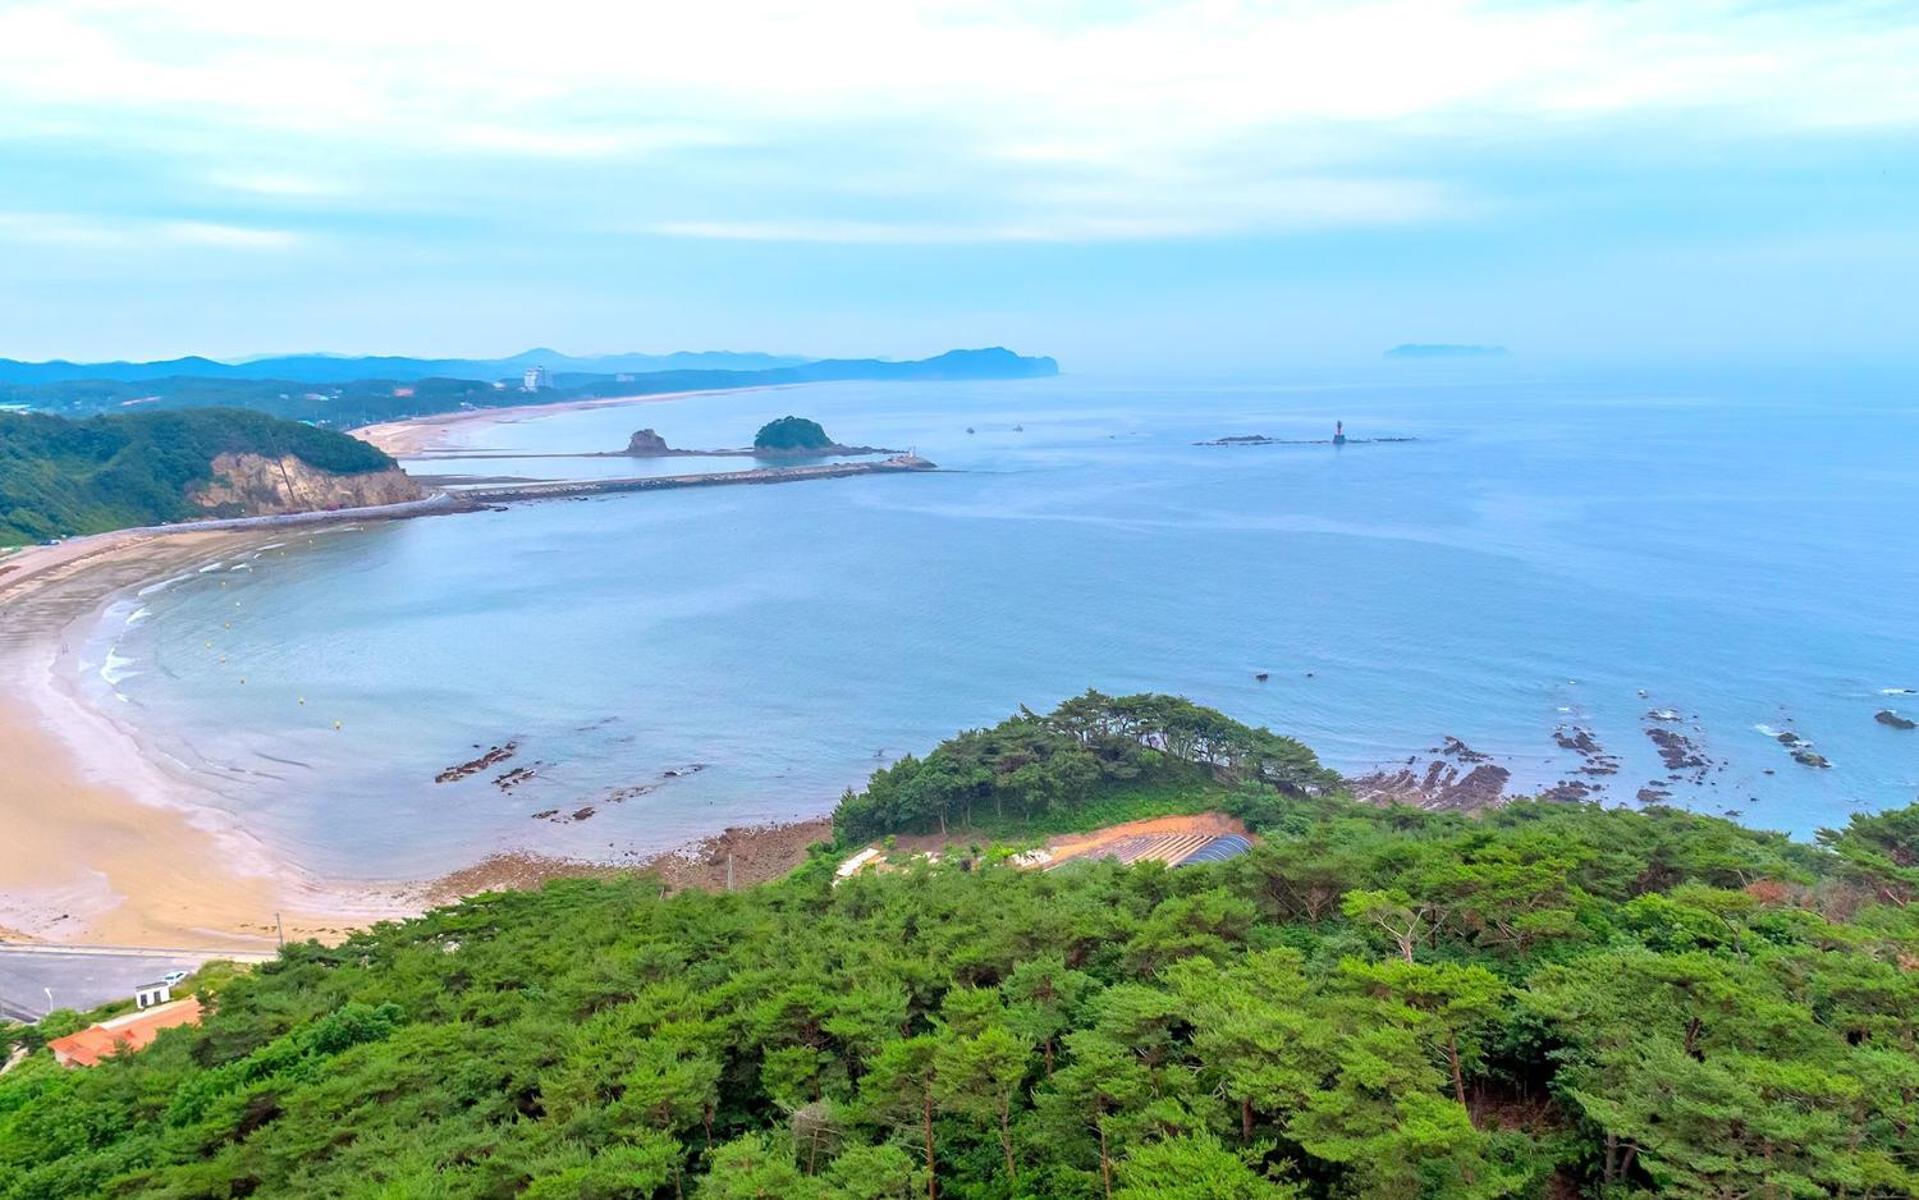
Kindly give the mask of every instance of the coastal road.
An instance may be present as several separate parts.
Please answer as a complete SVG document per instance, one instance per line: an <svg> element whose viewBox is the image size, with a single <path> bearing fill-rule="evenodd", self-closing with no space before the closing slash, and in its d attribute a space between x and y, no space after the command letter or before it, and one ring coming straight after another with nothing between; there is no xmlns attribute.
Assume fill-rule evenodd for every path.
<svg viewBox="0 0 1919 1200"><path fill-rule="evenodd" d="M208 950L0 943L0 1017L29 1022L37 1020L52 1008L70 1008L83 1011L112 1000L130 998L137 985L155 980L172 970L192 971L208 960L220 958L242 961L267 961L273 954Z"/></svg>

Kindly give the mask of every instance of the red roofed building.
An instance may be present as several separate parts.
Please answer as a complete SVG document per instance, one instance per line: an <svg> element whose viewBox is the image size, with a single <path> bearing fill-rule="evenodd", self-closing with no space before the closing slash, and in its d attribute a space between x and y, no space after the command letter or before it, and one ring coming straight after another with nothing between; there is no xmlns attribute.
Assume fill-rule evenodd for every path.
<svg viewBox="0 0 1919 1200"><path fill-rule="evenodd" d="M117 1017L64 1037L51 1040L48 1044L60 1065L67 1067L91 1067L112 1054L136 1052L151 1044L161 1030L178 1026L199 1024L203 1010L197 998L188 998Z"/></svg>

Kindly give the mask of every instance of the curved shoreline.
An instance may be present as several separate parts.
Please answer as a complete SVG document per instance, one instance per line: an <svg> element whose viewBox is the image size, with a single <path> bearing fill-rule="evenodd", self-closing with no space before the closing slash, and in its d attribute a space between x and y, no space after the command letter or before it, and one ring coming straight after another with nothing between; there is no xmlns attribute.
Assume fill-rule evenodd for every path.
<svg viewBox="0 0 1919 1200"><path fill-rule="evenodd" d="M82 653L103 612L133 589L266 536L265 532L199 531L121 537L8 582L0 631L0 677L8 684L0 716L0 757L10 764L0 788L0 817L13 835L0 844L0 928L35 938L142 945L197 944L256 949L273 941L278 912L290 936L337 936L353 926L400 914L409 907L390 889L329 884L285 861L193 783L147 737L87 700L78 674Z"/></svg>
<svg viewBox="0 0 1919 1200"><path fill-rule="evenodd" d="M0 839L0 940L271 951L281 925L289 939L335 941L376 921L406 916L481 891L535 886L550 878L655 869L669 888L724 886L723 854L737 854L739 885L781 874L804 861L806 846L827 833L823 817L713 832L638 862L616 865L518 850L488 852L441 876L380 880L331 879L305 868L252 831L195 772L149 734L89 697L82 669L103 617L139 590L219 559L262 548L279 526L120 532L51 547L0 580L0 823L11 835Z"/></svg>
<svg viewBox="0 0 1919 1200"><path fill-rule="evenodd" d="M679 400L693 397L782 390L812 385L804 383L788 383L636 395L458 410L361 426L345 431L398 459L446 449L443 443L451 430L460 426L509 424L554 414Z"/></svg>

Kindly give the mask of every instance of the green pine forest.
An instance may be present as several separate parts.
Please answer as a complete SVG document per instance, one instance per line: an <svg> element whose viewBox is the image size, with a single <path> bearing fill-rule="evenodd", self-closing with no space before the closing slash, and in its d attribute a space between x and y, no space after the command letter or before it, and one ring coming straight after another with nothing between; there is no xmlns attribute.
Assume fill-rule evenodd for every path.
<svg viewBox="0 0 1919 1200"><path fill-rule="evenodd" d="M368 444L341 434L255 412L233 409L191 409L100 416L75 421L44 414L0 413L0 546L199 517L230 515L195 506L186 496L191 485L212 479L212 459L223 453L255 453L271 457L292 455L317 468L338 473L368 472L393 466L393 459Z"/></svg>
<svg viewBox="0 0 1919 1200"><path fill-rule="evenodd" d="M404 1197L1173 1200L1680 1196L1712 1200L1913 1196L1919 1188L1919 806L1853 820L1807 844L1682 811L1520 801L1477 816L1355 805L1300 744L1173 698L1085 695L1046 715L1025 712L880 772L836 814L840 840L783 880L734 893L663 892L647 875L557 881L536 892L489 894L326 947L308 942L210 989L205 1025L166 1032L149 1051L87 1071L61 1071L40 1051L0 1079L0 1197ZM1128 797L1181 798L1232 810L1260 834L1253 851L1229 863L1181 869L1096 863L1040 874L1005 861L1024 831L1067 826ZM944 859L833 883L837 858L866 839L940 826L960 840ZM15 1032L33 1047L52 1029Z"/></svg>

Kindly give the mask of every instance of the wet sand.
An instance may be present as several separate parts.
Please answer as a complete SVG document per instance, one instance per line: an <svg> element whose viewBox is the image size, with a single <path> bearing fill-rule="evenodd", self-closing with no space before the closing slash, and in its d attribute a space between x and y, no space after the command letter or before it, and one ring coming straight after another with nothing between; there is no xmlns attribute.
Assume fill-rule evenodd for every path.
<svg viewBox="0 0 1919 1200"><path fill-rule="evenodd" d="M333 890L280 864L229 817L202 802L159 768L139 741L84 703L68 681L84 632L102 604L121 590L265 538L264 532L113 533L20 552L0 561L0 764L0 828L0 926L36 939L162 946L259 948L276 937L276 910L291 937L324 936L401 910L397 897Z"/></svg>
<svg viewBox="0 0 1919 1200"><path fill-rule="evenodd" d="M374 921L407 915L481 891L530 887L554 877L606 874L625 869L528 853L497 855L436 880L379 882L322 880L277 854L195 788L182 767L80 697L76 656L100 610L124 590L255 548L284 530L110 533L0 556L0 830L0 938L135 946L270 949L282 922L287 938L334 941ZM667 888L724 887L726 854L734 854L736 887L775 877L804 862L807 844L831 835L824 820L751 829L731 829L641 865L660 874Z"/></svg>

